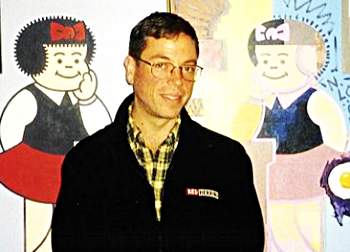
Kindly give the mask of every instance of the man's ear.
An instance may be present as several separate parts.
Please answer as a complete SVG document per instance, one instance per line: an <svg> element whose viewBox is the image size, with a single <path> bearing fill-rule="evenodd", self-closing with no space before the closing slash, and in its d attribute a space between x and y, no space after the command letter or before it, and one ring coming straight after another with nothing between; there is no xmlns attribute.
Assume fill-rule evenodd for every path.
<svg viewBox="0 0 350 252"><path fill-rule="evenodd" d="M125 76L126 80L129 85L133 85L134 83L134 78L136 67L136 62L134 58L129 55L125 58L124 62L125 74Z"/></svg>

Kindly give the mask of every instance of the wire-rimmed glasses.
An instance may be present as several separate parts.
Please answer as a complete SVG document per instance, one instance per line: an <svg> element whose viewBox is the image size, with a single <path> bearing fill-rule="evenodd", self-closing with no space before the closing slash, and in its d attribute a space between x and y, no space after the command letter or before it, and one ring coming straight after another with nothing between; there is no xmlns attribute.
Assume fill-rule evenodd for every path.
<svg viewBox="0 0 350 252"><path fill-rule="evenodd" d="M180 66L176 66L172 63L171 62L163 61L154 62L152 63L147 61L140 58L135 58L135 59L148 65L151 66L151 72L154 77L160 79L165 79L169 78L174 70L174 69L179 68L183 79L189 81L196 81L200 75L203 68L203 67L197 65L191 64L185 64Z"/></svg>

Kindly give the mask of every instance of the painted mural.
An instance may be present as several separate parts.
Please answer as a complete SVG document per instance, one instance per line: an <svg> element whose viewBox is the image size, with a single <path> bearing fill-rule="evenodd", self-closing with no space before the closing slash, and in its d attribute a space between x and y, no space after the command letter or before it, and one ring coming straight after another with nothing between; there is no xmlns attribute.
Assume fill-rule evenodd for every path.
<svg viewBox="0 0 350 252"><path fill-rule="evenodd" d="M122 62L128 50L120 50L123 44L127 44L129 28L124 40L120 39L118 33L122 34L125 25L132 26L142 17L155 9L164 10L166 3L149 2L148 6L141 6L130 16L131 20L113 27L117 30L112 32L109 27L112 17L117 13L115 1L105 1L100 5L96 3L91 5L68 1L64 4L57 5L57 1L47 1L47 5L42 6L40 1L21 1L16 2L8 1L1 1L2 19L2 48L3 70L0 78L0 226L5 228L0 228L0 251L9 252L51 251L51 237L50 230L52 214L59 191L60 183L61 164L66 153L78 142L85 137L92 134L111 122L118 104L124 97L122 87L128 88L123 74L114 63L112 72L109 68L114 59L102 58L97 55L115 55L122 69ZM100 29L94 29L87 25L95 18L97 9L95 5L99 5L101 11L114 7L104 16L105 20L92 22L92 26ZM75 3L79 6L73 15L69 15ZM114 73L118 73L122 82L114 78ZM98 41L105 41L101 49ZM108 106L108 100L113 101L113 106ZM118 87L116 91L110 92L114 87ZM109 92L114 95L105 96ZM100 34L99 39L95 34Z"/></svg>
<svg viewBox="0 0 350 252"><path fill-rule="evenodd" d="M346 251L350 244L346 236L349 232L349 211L350 167L348 151L349 105L349 89L347 72L349 59L345 53L349 48L349 1L301 0L247 1L243 4L236 1L219 1L218 7L211 7L209 1L192 1L172 0L172 11L179 14L192 21L199 33L201 41L211 45L211 49L221 64L213 65L214 59L204 56L202 64L210 75L202 77L198 84L198 96L202 103L203 113L196 119L208 127L241 141L252 159L254 167L254 178L260 203L264 213L266 237L266 251ZM218 11L220 6L225 6L224 10ZM202 50L206 54L205 45Z"/></svg>
<svg viewBox="0 0 350 252"><path fill-rule="evenodd" d="M0 154L0 181L7 189L24 198L25 243L27 251L35 251L41 246L51 246L50 230L52 211L58 195L60 183L61 167L64 156L78 141L111 122L111 118L105 105L96 94L97 86L97 76L90 67L95 48L95 44L92 34L83 21L77 21L71 17L61 18L49 18L43 17L33 21L21 30L15 43L15 56L19 70L32 77L32 83L15 93L3 110L0 121L1 146L4 152ZM104 115L98 124L94 123L96 113ZM12 206L8 205L8 212L12 211Z"/></svg>
<svg viewBox="0 0 350 252"><path fill-rule="evenodd" d="M1 46L1 39L0 41L0 75L2 72L2 61ZM0 2L0 39L1 37L1 0Z"/></svg>
<svg viewBox="0 0 350 252"><path fill-rule="evenodd" d="M270 166L267 174L268 190L266 197L268 207L267 218L268 244L271 251L306 251L310 250L319 251L323 240L321 232L324 228L322 222L323 192L319 184L319 180L324 164L329 160L341 154L337 152L344 150L346 142L346 127L342 112L335 101L325 92L318 87L317 74L325 64L325 46L318 32L303 22L285 19L276 19L259 24L251 34L249 42L249 52L251 60L255 66L254 77L256 84L261 90L259 99L264 107L261 126L256 138L271 138L275 140L275 160ZM304 174L299 179L295 179L295 174Z"/></svg>
<svg viewBox="0 0 350 252"><path fill-rule="evenodd" d="M131 91L125 83L122 62L127 51L127 42L130 29L138 20L153 11L171 11L184 17L194 25L200 39L200 53L199 64L204 67L201 78L195 85L193 96L187 107L192 118L209 128L239 141L244 145L252 160L254 171L254 180L265 222L266 252L346 252L350 246L350 158L349 134L350 116L350 8L348 0L216 0L161 0L148 1L143 7L131 1L121 7L112 0L92 1L88 7L83 1L67 2L67 6L48 0L48 8L40 10L38 0L18 0L21 9L9 1L1 1L1 45L2 73L0 77L0 224L7 229L0 229L0 251L22 252L37 251L50 251L50 221L60 182L60 166L65 154L77 142L110 122L121 100ZM135 10L127 17L120 17L126 10ZM121 24L116 33L111 27ZM105 15L96 15L98 11Z"/></svg>
<svg viewBox="0 0 350 252"><path fill-rule="evenodd" d="M283 1L274 3L274 13L275 17L281 17L304 23L314 29L321 37L324 44L325 51L324 55L325 61L322 67L319 71L316 77L319 89L327 92L337 103L343 112L346 127L345 144L343 148L341 143L337 148L336 141L327 141L332 138L325 138L322 129L323 142L325 147L326 146L345 153L339 154L332 158L328 158L326 162L322 167L322 173L316 173L314 177L319 183L320 187L324 189L322 196L320 219L317 223L320 223L320 238L315 238L314 242L308 244L308 251L347 251L349 244L346 234L349 230L350 226L347 218L349 214L344 203L348 201L349 197L345 192L349 192L349 187L347 186L349 169L348 162L346 158L348 149L349 104L349 100L347 92L348 88L348 80L347 73L344 71L346 62L343 58L348 56L342 54L343 47L349 47L346 43L342 45L343 37L349 32L342 27L348 23L349 16L348 1ZM328 131L330 136L336 138L342 135L342 124L330 126ZM330 111L323 105L320 105L318 110L320 114L325 115ZM302 212L306 217L304 223L308 220L307 214L311 214L308 207ZM324 119L329 121L335 118L327 116ZM343 225L339 225L340 218L344 222ZM325 157L322 155L315 156L320 159ZM301 228L299 234L305 233ZM313 231L318 231L315 227ZM340 204L339 208L336 203Z"/></svg>

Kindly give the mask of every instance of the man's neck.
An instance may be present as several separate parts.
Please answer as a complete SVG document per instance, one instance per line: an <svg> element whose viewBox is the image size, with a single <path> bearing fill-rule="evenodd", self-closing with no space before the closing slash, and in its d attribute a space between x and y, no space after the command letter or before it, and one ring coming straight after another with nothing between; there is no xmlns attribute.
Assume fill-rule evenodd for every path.
<svg viewBox="0 0 350 252"><path fill-rule="evenodd" d="M136 110L136 112L133 108L132 115L133 119L136 125L140 129L143 138L147 147L151 149L154 154L160 145L167 137L169 133L175 124L177 119L175 118L167 119L169 118L161 118L149 115L143 115Z"/></svg>

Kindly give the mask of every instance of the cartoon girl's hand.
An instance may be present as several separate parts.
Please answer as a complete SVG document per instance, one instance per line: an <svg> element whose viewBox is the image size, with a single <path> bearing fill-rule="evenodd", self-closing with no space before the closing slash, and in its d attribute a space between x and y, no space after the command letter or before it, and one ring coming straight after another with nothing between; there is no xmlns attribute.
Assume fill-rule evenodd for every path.
<svg viewBox="0 0 350 252"><path fill-rule="evenodd" d="M73 92L77 99L84 101L86 101L94 97L95 93L97 89L97 81L96 74L91 70L89 70L89 72L84 73L78 89Z"/></svg>

